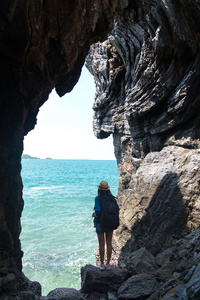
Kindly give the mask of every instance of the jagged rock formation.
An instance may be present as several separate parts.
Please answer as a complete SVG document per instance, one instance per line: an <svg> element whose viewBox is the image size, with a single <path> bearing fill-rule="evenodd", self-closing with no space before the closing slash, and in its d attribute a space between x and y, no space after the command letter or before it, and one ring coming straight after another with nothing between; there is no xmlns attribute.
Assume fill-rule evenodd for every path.
<svg viewBox="0 0 200 300"><path fill-rule="evenodd" d="M95 77L97 91L94 106L94 132L98 138L105 138L113 133L115 152L119 169L119 202L121 206L121 225L116 234L116 243L118 247L123 247L120 257L121 261L131 250L135 250L145 245L152 253L156 254L171 243L172 239L179 236L183 230L191 230L199 224L199 201L200 189L199 180L200 116L200 103L199 88L200 84L199 69L200 58L199 47L199 20L200 8L196 1L135 1L130 3L123 17L116 17L113 31L105 42L96 44L91 48L87 63L88 68Z"/></svg>
<svg viewBox="0 0 200 300"><path fill-rule="evenodd" d="M109 269L103 271L91 265L87 265L81 269L82 289L78 291L74 289L64 288L58 288L52 291L45 297L41 297L41 286L36 282L31 282L25 278L27 289L22 292L17 300L21 299L26 300L34 299L41 300L100 300L104 299L111 300L139 299L158 300L162 299L167 300L173 300L177 299L188 300L198 300L200 293L200 283L199 279L200 273L200 226L191 233L183 235L181 239L174 242L171 247L154 256L144 247L131 253L131 254L124 269L113 266Z"/></svg>
<svg viewBox="0 0 200 300"><path fill-rule="evenodd" d="M81 272L82 286L81 290L83 293L100 292L104 293L109 291L109 290L113 291L117 291L122 284L128 277L127 271L119 268L114 268L112 267L108 270L104 271L100 270L94 266L88 265L87 265L81 269Z"/></svg>
<svg viewBox="0 0 200 300"><path fill-rule="evenodd" d="M199 279L200 273L200 231L197 227L193 232L188 235L186 235L174 243L173 246L160 253L155 257L144 248L142 248L132 253L124 271L124 273L126 269L127 275L121 279L121 285L119 286L120 281L118 279L118 286L113 284L113 280L109 277L114 274L119 275L119 268L114 267L110 270L101 271L91 266L82 267L82 292L86 291L91 293L85 295L87 299L94 299L99 300L103 295L105 299L111 300L138 299L158 300L162 299L167 300L181 299L185 300L192 299L199 299L200 293L200 283ZM93 280L85 282L85 277L93 278ZM103 293L100 287L104 287Z"/></svg>
<svg viewBox="0 0 200 300"><path fill-rule="evenodd" d="M36 283L30 283L21 273L20 218L23 207L22 192L22 184L20 174L21 166L20 162L23 146L23 137L29 131L34 128L39 107L46 101L51 90L55 87L60 96L71 90L79 78L82 66L91 44L98 41L103 41L112 27L114 15L119 12L124 14L115 18L114 27L107 40L92 47L87 60L88 67L96 79L97 92L94 107L94 132L98 138L105 138L113 133L115 152L119 168L119 203L121 207L121 224L115 235L115 244L121 268L130 266L133 252L144 247L157 259L164 250L177 244L183 251L177 255L177 249L171 250L179 266L159 265L155 267L161 288L156 295L151 288L145 296L136 294L135 298L149 296L152 292L151 299L175 299L180 296L184 299L197 299L199 295L199 286L196 279L199 275L199 247L191 246L184 241L178 242L183 235L190 239L186 234L199 225L200 195L199 172L200 124L199 72L200 60L199 48L200 30L200 3L196 0L173 0L162 1L154 0L144 1L138 0L130 1L127 9L123 12L124 7L128 1L123 0L61 1L57 0L47 1L21 1L3 1L0 5L1 72L0 129L0 291L2 299L8 295L17 296L16 300L40 298L40 289ZM48 298L77 297L82 298L82 294L72 290L58 290L51 293ZM118 297L123 299L123 292L142 277L137 274L130 274L136 278L130 277L127 285L118 289ZM148 281L152 275L144 276ZM130 268L137 272L136 266ZM179 286L174 292L174 285ZM197 240L199 235L195 232ZM171 296L167 295L168 289Z"/></svg>
<svg viewBox="0 0 200 300"><path fill-rule="evenodd" d="M22 190L22 183L20 175L21 167L21 156L23 148L23 136L35 127L36 119L39 108L48 98L49 93L55 86L57 93L61 96L72 89L78 80L85 58L92 43L105 39L112 27L114 14L122 12L127 0L121 0L103 1L99 0L85 1L36 0L29 1L23 0L0 1L0 39L1 43L0 54L0 88L1 92L0 107L0 294L9 294L14 295L24 288L24 279L21 272L21 262L22 254L19 237L21 228L20 219L23 207Z"/></svg>
<svg viewBox="0 0 200 300"><path fill-rule="evenodd" d="M116 17L113 30L106 41L92 46L87 60L87 67L94 76L97 90L94 106L94 119L93 124L95 135L101 139L113 134L115 153L118 162L119 178L119 191L118 200L120 204L121 224L115 235L115 245L119 258L119 265L123 267L130 261L130 253L144 246L154 257L172 245L185 234L190 232L199 225L200 219L200 168L200 97L199 93L200 81L199 71L200 61L199 41L200 35L200 4L196 1L136 1L129 2L129 6L123 16ZM199 294L188 296L184 290L180 296L184 299L198 299ZM175 296L165 299L175 299L179 296ZM170 281L170 275L165 278ZM157 299L162 299L161 293ZM191 286L191 291L196 288Z"/></svg>

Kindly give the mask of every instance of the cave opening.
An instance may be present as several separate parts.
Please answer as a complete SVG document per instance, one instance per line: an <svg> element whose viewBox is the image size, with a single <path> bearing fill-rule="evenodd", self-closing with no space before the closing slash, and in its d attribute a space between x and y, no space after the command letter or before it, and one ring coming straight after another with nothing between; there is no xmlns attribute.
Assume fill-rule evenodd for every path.
<svg viewBox="0 0 200 300"><path fill-rule="evenodd" d="M95 265L95 256L97 241L91 217L98 184L103 179L108 180L113 194L116 195L118 190L118 179L117 164L115 159L112 138L97 140L93 133L92 126L93 111L92 106L94 100L95 88L92 76L84 66L80 80L71 92L60 99L53 90L48 100L42 107L38 115L37 127L25 137L23 153L36 158L32 159L22 158L22 171L24 207L21 220L22 230L20 237L23 253L23 273L32 281L39 281L42 287L42 295L46 295L55 288L64 287L80 289L80 268L89 263Z"/></svg>
<svg viewBox="0 0 200 300"><path fill-rule="evenodd" d="M112 137L101 140L97 139L94 135L92 126L93 114L93 108L92 110L95 94L95 86L93 77L84 65L82 73L77 84L71 92L66 94L61 99L56 93L54 89L48 99L41 107L37 117L37 123L34 129L25 137L24 144L24 149L23 153L34 157L60 159L104 159L115 160Z"/></svg>

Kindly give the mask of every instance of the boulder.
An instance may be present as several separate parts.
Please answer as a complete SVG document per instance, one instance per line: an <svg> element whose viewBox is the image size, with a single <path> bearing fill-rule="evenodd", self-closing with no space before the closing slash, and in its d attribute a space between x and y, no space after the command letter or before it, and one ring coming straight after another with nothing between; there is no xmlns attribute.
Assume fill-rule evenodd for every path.
<svg viewBox="0 0 200 300"><path fill-rule="evenodd" d="M83 300L85 299L81 293L81 292L75 289L71 288L56 288L48 294L46 299L51 300Z"/></svg>
<svg viewBox="0 0 200 300"><path fill-rule="evenodd" d="M158 268L156 264L155 258L146 248L142 248L136 251L131 254L128 261L126 265L128 270L131 275L141 274L145 273L146 274L151 274L149 275L155 274L155 273Z"/></svg>
<svg viewBox="0 0 200 300"><path fill-rule="evenodd" d="M167 263L159 269L156 273L156 277L160 279L158 280L164 281L166 280L173 274L177 267L177 263L172 262L168 262L170 263Z"/></svg>
<svg viewBox="0 0 200 300"><path fill-rule="evenodd" d="M145 274L140 274L142 275L135 275L131 277L126 281L121 286L118 291L118 297L119 299L128 300L128 299L135 300L147 299L151 294L155 292L159 285L157 281L153 276Z"/></svg>
<svg viewBox="0 0 200 300"><path fill-rule="evenodd" d="M128 277L128 272L127 270L116 267L112 267L109 269L101 270L91 265L87 265L81 269L81 291L84 293L89 293L93 291L104 292L113 291L117 291L118 289L122 284Z"/></svg>
<svg viewBox="0 0 200 300"><path fill-rule="evenodd" d="M174 250L173 248L169 248L165 250L157 255L155 259L156 259L156 261L157 265L162 266L171 261L172 259L173 261L174 253L173 254Z"/></svg>
<svg viewBox="0 0 200 300"><path fill-rule="evenodd" d="M28 290L32 292L38 297L40 297L42 292L42 288L39 282L35 281L29 281Z"/></svg>
<svg viewBox="0 0 200 300"><path fill-rule="evenodd" d="M35 300L35 294L33 292L29 291L22 291L21 293L20 291L19 298L21 300ZM7 300L12 300L13 299L9 299ZM4 299L6 300L8 299ZM17 298L16 300L18 300Z"/></svg>

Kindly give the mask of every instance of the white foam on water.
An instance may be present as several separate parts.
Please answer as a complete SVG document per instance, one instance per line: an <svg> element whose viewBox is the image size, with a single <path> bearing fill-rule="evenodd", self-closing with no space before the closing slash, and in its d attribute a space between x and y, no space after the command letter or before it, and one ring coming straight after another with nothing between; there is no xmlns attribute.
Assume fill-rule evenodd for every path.
<svg viewBox="0 0 200 300"><path fill-rule="evenodd" d="M113 161L93 161L62 161L50 160L52 161L40 160L35 161L27 160L22 162L23 164L22 175L24 186L23 196L25 204L22 216L22 232L20 237L24 253L23 262L23 271L28 278L33 281L39 281L42 286L42 295L47 295L49 291L59 287L64 287L80 289L81 285L80 278L80 268L87 264L95 264L95 256L97 244L97 238L91 217L94 205L94 201L97 191L97 186L102 179L108 180L112 192L117 191L118 179L116 163Z"/></svg>

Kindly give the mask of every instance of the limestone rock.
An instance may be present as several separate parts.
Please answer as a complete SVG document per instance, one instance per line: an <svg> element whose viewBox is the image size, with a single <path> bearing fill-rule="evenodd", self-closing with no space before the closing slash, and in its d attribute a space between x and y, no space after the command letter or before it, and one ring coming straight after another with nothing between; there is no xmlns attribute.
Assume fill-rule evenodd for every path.
<svg viewBox="0 0 200 300"><path fill-rule="evenodd" d="M22 273L22 253L19 237L21 229L20 219L23 207L22 191L23 186L20 174L21 170L21 157L23 149L23 140L25 135L34 128L39 108L48 98L51 91L55 88L59 96L71 91L78 80L89 48L92 43L104 40L113 26L113 20L115 15L122 12L128 0L112 0L105 1L97 0L87 1L83 0L77 1L65 1L53 0L49 1L37 0L28 1L24 0L20 1L0 1L0 38L1 42L0 69L0 87L1 93L0 108L0 260L8 269L9 273L15 273L18 283L8 289L12 295L19 290L23 290L24 285ZM9 276L0 274L4 282L8 286L7 280Z"/></svg>
<svg viewBox="0 0 200 300"><path fill-rule="evenodd" d="M177 266L175 262L169 262L167 263L160 268L156 273L156 277L161 281L165 281L169 278L170 278L177 268Z"/></svg>
<svg viewBox="0 0 200 300"><path fill-rule="evenodd" d="M131 254L128 260L126 265L128 270L131 275L142 274L148 274L150 275L155 274L156 270L158 269L155 258L151 253L144 248L142 248L132 253Z"/></svg>
<svg viewBox="0 0 200 300"><path fill-rule="evenodd" d="M83 300L85 299L82 294L78 290L71 288L56 288L56 289L50 292L49 293L46 298L46 299L51 300Z"/></svg>
<svg viewBox="0 0 200 300"><path fill-rule="evenodd" d="M186 285L186 291L188 299L194 300L192 299L198 299L200 296L200 279L199 281L200 275L200 263L196 268L196 269L191 277L191 278L187 284Z"/></svg>
<svg viewBox="0 0 200 300"><path fill-rule="evenodd" d="M199 5L193 2L192 9L186 12L187 4L182 0L178 5L171 0L167 3L154 1L130 3L128 8L122 17L116 17L113 29L107 40L101 44L99 43L92 47L87 62L88 68L95 77L97 90L94 106L94 131L97 137L102 138L114 133L115 152L122 172L127 173L126 166L123 166L123 161L129 162L131 170L137 167L137 162L132 161L145 156L148 152L161 150L165 144L193 148L199 147L199 133L198 129L199 119L199 105L198 86L199 80L198 75L199 53L198 42L190 43L198 31L194 22L188 20L193 17L198 19L199 13ZM184 32L179 28L187 28ZM194 90L197 96L193 97ZM180 72L179 66L183 67ZM196 107L196 112L192 107ZM187 19L183 16L187 15Z"/></svg>
<svg viewBox="0 0 200 300"><path fill-rule="evenodd" d="M157 275L161 274L160 280L165 281L156 292L151 295L150 300L159 299L167 300L168 299L181 299L185 300L190 299L198 299L199 295L199 280L197 280L198 276L200 260L200 255L198 255L200 248L200 239L199 241L200 234L199 227L190 234L179 240L174 247L167 250L173 254L173 259L165 263L165 265L158 270ZM183 259L179 253L187 249L187 254L184 258L184 268L180 268L179 264ZM191 248L191 243L193 245Z"/></svg>
<svg viewBox="0 0 200 300"><path fill-rule="evenodd" d="M146 299L159 287L159 285L157 281L153 276L144 274L140 274L142 275L135 275L131 277L119 288L118 293L118 298L124 300L129 299L133 300Z"/></svg>
<svg viewBox="0 0 200 300"><path fill-rule="evenodd" d="M199 183L200 147L200 133L199 129L200 113L200 105L199 88L200 84L199 67L199 47L197 42L191 43L198 31L196 26L192 19L200 19L200 6L194 1L187 12L188 7L184 1L175 2L170 0L166 3L162 1L141 1L131 2L123 15L115 18L114 27L106 42L96 44L91 47L87 60L87 67L94 76L97 90L94 106L94 119L93 126L95 135L101 139L113 134L115 153L118 163L119 185L118 201L121 207L120 212L120 225L115 234L115 247L120 253L120 265L123 266L131 252L144 247L155 256L172 245L173 241L180 238L183 232L190 232L199 225L199 203L200 187Z"/></svg>
<svg viewBox="0 0 200 300"><path fill-rule="evenodd" d="M198 149L191 150L173 146L166 146L162 151L149 153L140 165L135 174L133 174L130 182L129 195L121 204L120 215L120 227L115 231L116 247L121 247L120 259L122 262L127 260L129 253L139 248L144 247L155 256L172 245L173 240L179 238L184 230L188 231L198 226L200 219L198 211L200 188L198 182L200 174L200 169L198 168L200 153Z"/></svg>
<svg viewBox="0 0 200 300"><path fill-rule="evenodd" d="M29 282L28 289L29 290L33 292L35 296L36 295L38 297L40 297L42 292L42 288L39 282L35 281L31 281L33 282Z"/></svg>
<svg viewBox="0 0 200 300"><path fill-rule="evenodd" d="M119 178L119 196L121 224L115 234L114 241L121 266L125 265L130 254L143 247L155 256L168 248L181 247L167 263L160 260L161 268L174 264L175 272L167 272L161 289L152 294L163 298L176 297L176 291L180 297L198 297L199 288L195 278L198 274L199 256L198 232L200 204L200 186L199 181L200 149L200 53L199 49L200 31L200 6L199 1L170 0L166 1L153 0L145 1L108 0L74 1L0 1L0 25L1 53L0 86L1 90L0 111L0 262L0 289L11 297L21 291L24 297L34 294L25 289L22 273L22 253L19 237L21 229L20 220L23 207L22 191L23 186L20 174L24 135L34 128L38 111L54 87L60 96L72 90L80 75L85 58L92 43L97 43L92 46L87 60L88 68L95 78L97 91L94 106L94 134L101 139L113 134L115 153L118 162ZM192 232L193 238L188 236L188 232ZM114 17L118 12L122 16L116 16L113 24Z"/></svg>
<svg viewBox="0 0 200 300"><path fill-rule="evenodd" d="M117 291L120 286L126 279L128 275L128 274L127 270L119 269L121 268L112 267L109 269L103 270L103 271L91 265L87 265L81 269L81 291L84 293L89 293L93 291L104 292L113 291Z"/></svg>
<svg viewBox="0 0 200 300"><path fill-rule="evenodd" d="M174 256L174 252L173 254L174 248L169 248L160 253L156 256L156 261L157 265L162 266L166 264L167 263L168 263L173 260Z"/></svg>
<svg viewBox="0 0 200 300"><path fill-rule="evenodd" d="M29 291L22 291L21 293L20 291L19 298L21 300L35 300L35 294L33 292ZM10 300L12 299L7 299ZM18 300L17 298L16 300Z"/></svg>
<svg viewBox="0 0 200 300"><path fill-rule="evenodd" d="M119 185L118 201L120 205L120 226L114 234L114 247L119 255L119 265L123 267L129 264L130 254L139 249L144 247L156 257L160 269L156 271L161 281L162 287L150 295L151 299L172 299L176 297L174 289L179 287L180 298L185 296L187 290L185 284L181 287L180 282L186 274L190 277L190 269L197 264L193 258L195 246L187 234L199 226L200 218L199 210L200 192L199 178L200 174L200 133L199 129L200 113L200 105L199 88L200 84L199 69L199 45L197 41L192 42L199 31L194 23L199 24L200 16L200 7L198 2L171 1L139 1L129 2L129 6L123 15L115 18L114 27L106 42L96 44L91 47L87 61L87 67L94 76L97 91L93 107L94 111L93 129L96 137L102 139L112 134L114 142L115 153L118 163ZM178 249L177 241L181 241L181 249ZM186 239L190 240L186 246Z"/></svg>

